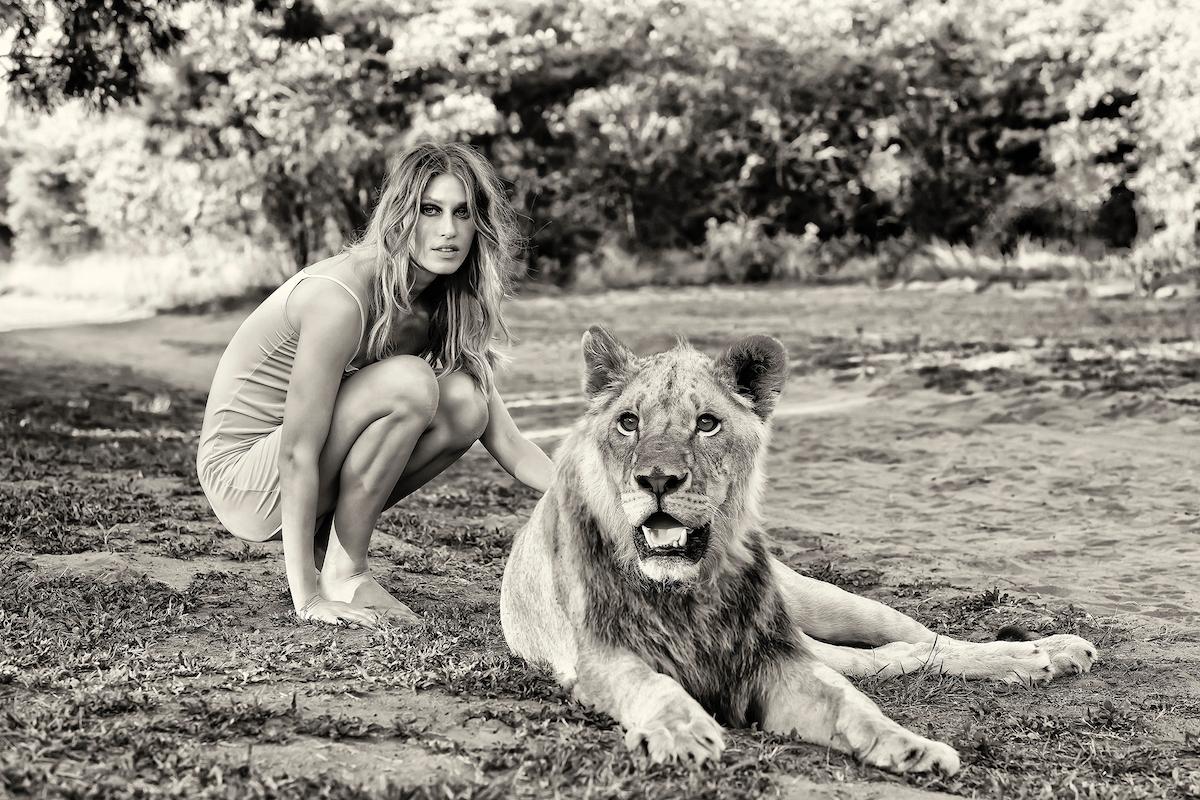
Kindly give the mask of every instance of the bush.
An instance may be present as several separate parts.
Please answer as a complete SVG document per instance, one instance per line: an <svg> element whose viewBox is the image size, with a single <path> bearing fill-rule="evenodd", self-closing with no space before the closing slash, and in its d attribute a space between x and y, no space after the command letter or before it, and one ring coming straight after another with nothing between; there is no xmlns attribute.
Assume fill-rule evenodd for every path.
<svg viewBox="0 0 1200 800"><path fill-rule="evenodd" d="M810 223L802 235L781 231L772 236L767 235L765 220L740 218L719 223L714 219L708 220L706 237L702 252L704 258L711 266L713 276L733 283L754 282L776 279L804 282L816 281L829 275L839 267L845 254L841 253L837 243L822 245L817 227ZM836 253L836 263L828 257Z"/></svg>
<svg viewBox="0 0 1200 800"><path fill-rule="evenodd" d="M108 249L122 249L134 254L157 254L175 252L198 240L221 240L258 238L269 244L277 238L261 221L252 178L236 165L217 159L202 162L171 155L171 142L148 127L142 119L131 116L116 116L81 138L75 157L92 168L82 194L87 219Z"/></svg>
<svg viewBox="0 0 1200 800"><path fill-rule="evenodd" d="M777 259L772 269L771 277L800 282L810 282L829 275L836 267L823 261L821 257L821 245L818 228L810 223L802 236L782 231L774 237L773 242L777 250Z"/></svg>
<svg viewBox="0 0 1200 800"><path fill-rule="evenodd" d="M9 218L11 202L8 192L8 184L12 169L20 159L20 151L4 124L0 122L0 262L7 261L11 258L14 234Z"/></svg>
<svg viewBox="0 0 1200 800"><path fill-rule="evenodd" d="M734 220L719 222L711 217L706 224L706 234L703 251L705 256L715 267L719 276L730 282L762 281L770 277L780 256L780 247L766 234L763 220L740 217Z"/></svg>
<svg viewBox="0 0 1200 800"><path fill-rule="evenodd" d="M698 257L689 250L665 250L649 253L635 254L626 249L614 235L604 238L597 247L576 257L571 273L573 277L571 288L587 291L620 288L632 288L650 285L683 286L704 285L723 277L710 259Z"/></svg>
<svg viewBox="0 0 1200 800"><path fill-rule="evenodd" d="M572 270L573 279L572 288L588 291L613 288L631 288L647 285L654 282L650 268L640 258L623 247L617 237L604 238L594 250L577 255Z"/></svg>
<svg viewBox="0 0 1200 800"><path fill-rule="evenodd" d="M78 157L79 138L83 122L75 110L66 110L34 127L20 142L22 153L20 160L13 166L7 182L7 195L11 200L7 220L13 232L16 258L61 260L73 254L85 253L96 248L101 240L99 232L88 220L84 195L93 167Z"/></svg>
<svg viewBox="0 0 1200 800"><path fill-rule="evenodd" d="M1129 262L1129 269L1136 284L1143 293L1152 295L1161 287L1189 281L1200 282L1200 248L1187 230L1176 227L1161 231L1140 244L1132 253Z"/></svg>
<svg viewBox="0 0 1200 800"><path fill-rule="evenodd" d="M1156 273L1200 270L1196 257L1200 242L1200 172L1196 167L1200 154L1200 53L1194 45L1200 35L1200 19L1188 5L1158 0L1106 0L1097 23L1079 60L1083 71L1065 94L1068 118L1049 132L1057 186L1082 207L1098 212L1115 191L1130 191L1137 214L1134 269L1146 284L1154 281Z"/></svg>

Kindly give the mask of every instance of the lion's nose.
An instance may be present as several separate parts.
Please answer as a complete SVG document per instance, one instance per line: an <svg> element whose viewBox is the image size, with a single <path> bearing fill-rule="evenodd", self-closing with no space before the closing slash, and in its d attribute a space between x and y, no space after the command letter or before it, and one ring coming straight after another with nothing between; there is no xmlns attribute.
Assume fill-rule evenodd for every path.
<svg viewBox="0 0 1200 800"><path fill-rule="evenodd" d="M664 473L658 469L648 474L640 474L636 476L636 482L642 488L653 493L659 501L664 496L678 490L686 481L689 473L685 472L678 475Z"/></svg>

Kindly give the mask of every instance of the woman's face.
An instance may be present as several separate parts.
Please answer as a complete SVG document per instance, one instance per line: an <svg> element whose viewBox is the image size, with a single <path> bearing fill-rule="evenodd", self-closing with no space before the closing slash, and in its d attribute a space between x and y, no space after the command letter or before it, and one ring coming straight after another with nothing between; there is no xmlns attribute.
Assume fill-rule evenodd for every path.
<svg viewBox="0 0 1200 800"><path fill-rule="evenodd" d="M476 229L467 204L465 185L457 177L441 174L430 180L421 198L414 239L416 262L425 270L436 275L449 275L456 272L468 254Z"/></svg>

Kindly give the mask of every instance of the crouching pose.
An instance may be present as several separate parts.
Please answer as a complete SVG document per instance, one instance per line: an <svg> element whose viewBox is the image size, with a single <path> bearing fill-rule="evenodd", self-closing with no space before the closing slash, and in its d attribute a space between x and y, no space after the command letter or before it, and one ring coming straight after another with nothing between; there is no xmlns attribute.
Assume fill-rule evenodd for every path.
<svg viewBox="0 0 1200 800"><path fill-rule="evenodd" d="M1033 682L1090 669L1096 649L1078 636L1060 635L1029 642L968 643L941 637L892 608L795 573L770 556L758 522L768 424L786 373L786 355L780 342L763 336L746 337L714 360L683 344L666 353L638 358L601 328L584 335L585 389L591 405L559 450L557 478L517 537L504 576L501 601L503 631L513 653L552 669L559 681L622 724L630 747L645 745L652 759L717 758L723 749L722 726L761 723L762 727L849 752L864 762L898 772L957 771L960 759L952 747L914 734L892 721L842 674L888 674L929 668L971 677ZM839 646L838 642L880 645L874 649Z"/></svg>
<svg viewBox="0 0 1200 800"><path fill-rule="evenodd" d="M421 144L395 159L369 224L361 239L339 254L305 268L284 283L244 320L219 362L208 399L197 456L199 481L217 517L235 536L252 542L282 538L289 589L296 611L304 619L374 625L381 614L410 619L413 613L378 582L367 566L368 545L380 513L437 476L479 440L506 470L529 486L543 492L553 476L553 464L537 446L520 435L494 385L495 343L507 335L499 307L513 270L518 241L515 214L490 163L465 144Z"/></svg>

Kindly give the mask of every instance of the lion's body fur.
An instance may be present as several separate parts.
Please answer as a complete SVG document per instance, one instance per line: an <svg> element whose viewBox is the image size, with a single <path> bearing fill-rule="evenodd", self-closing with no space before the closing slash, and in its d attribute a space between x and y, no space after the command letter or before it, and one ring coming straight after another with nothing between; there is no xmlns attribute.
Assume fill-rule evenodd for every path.
<svg viewBox="0 0 1200 800"><path fill-rule="evenodd" d="M769 555L758 519L769 420L787 365L781 345L764 337L749 337L714 361L686 346L639 360L601 329L584 336L589 408L559 449L555 481L515 540L502 585L500 618L512 652L551 668L559 681L622 722L630 744L645 742L653 758L716 757L724 746L717 720L733 726L758 721L766 727L853 752L865 761L899 771L957 770L959 758L949 746L914 735L889 719L838 673L866 674L938 667L966 675L1006 679L1011 674L1049 678L1065 665L1088 669L1095 649L1077 637L1052 637L1035 642L966 643L940 637L885 605L796 574ZM688 530L688 557L661 558L636 539L651 514L672 516ZM689 432L689 421L710 413L719 415L723 438L715 443ZM637 433L614 429L614 418L638 415ZM672 475L673 494L656 488L645 476ZM870 650L836 646L840 640L891 645Z"/></svg>

